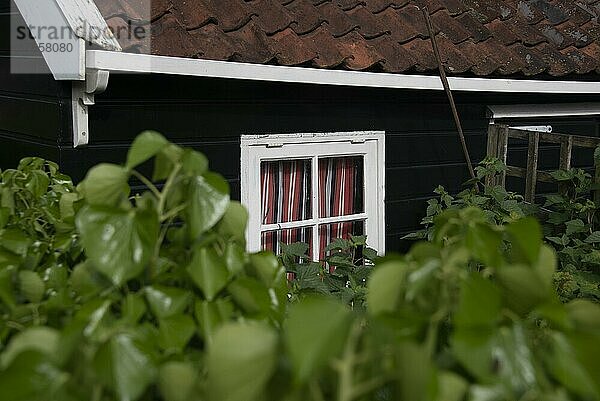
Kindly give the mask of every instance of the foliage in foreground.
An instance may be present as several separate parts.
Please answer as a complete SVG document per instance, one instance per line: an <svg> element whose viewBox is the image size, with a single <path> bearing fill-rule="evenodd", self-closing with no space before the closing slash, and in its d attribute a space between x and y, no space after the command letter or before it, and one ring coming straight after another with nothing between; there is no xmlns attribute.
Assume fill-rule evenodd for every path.
<svg viewBox="0 0 600 401"><path fill-rule="evenodd" d="M409 401L512 400L591 400L600 399L600 307L580 299L564 306L554 291L552 279L557 259L551 248L543 244L540 226L532 219L516 219L505 225L489 224L487 213L474 206L445 212L438 216L429 242L420 242L406 255L377 260L364 293L353 293L354 304L364 299L365 308L352 308L328 295L308 295L308 291L292 291L294 301L289 303L285 271L272 253L247 254L244 250L245 209L229 200L228 187L221 177L208 171L206 159L199 153L172 145L156 133L144 133L135 141L124 166L102 164L91 170L77 190L44 162L34 160L35 167L3 172L0 247L0 393L2 400L241 400L405 400ZM153 181L163 183L158 188L134 169L154 157ZM130 196L129 178L142 180L150 189L141 195ZM290 262L298 274L322 275L307 265ZM20 193L26 202L7 206L5 195ZM21 216L36 215L31 224L22 224ZM27 177L17 181L5 180L4 175Z"/></svg>

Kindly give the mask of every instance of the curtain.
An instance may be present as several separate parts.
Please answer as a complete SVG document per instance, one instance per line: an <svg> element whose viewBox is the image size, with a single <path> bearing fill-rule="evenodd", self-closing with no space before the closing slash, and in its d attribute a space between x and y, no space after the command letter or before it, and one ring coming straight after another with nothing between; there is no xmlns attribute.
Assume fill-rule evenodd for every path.
<svg viewBox="0 0 600 401"><path fill-rule="evenodd" d="M261 176L262 224L271 224L305 220L312 218L311 193L311 160L294 160L290 161L270 161L261 163ZM305 242L310 244L310 229L297 228L262 233L262 239L263 249L270 250L276 253L280 252L279 243L289 244L296 242Z"/></svg>
<svg viewBox="0 0 600 401"><path fill-rule="evenodd" d="M362 182L363 174L362 157L345 157L341 158L327 158L319 160L319 211L320 217L328 217L345 216L362 212L363 187ZM323 260L325 256L325 249L330 242L337 238L348 238L351 234L355 235L359 234L358 230L362 231L362 222L346 222L319 226L319 259Z"/></svg>
<svg viewBox="0 0 600 401"><path fill-rule="evenodd" d="M262 224L271 224L305 220L312 218L311 160L287 160L285 161L269 161L261 163L261 196ZM350 215L363 212L363 157L320 158L318 165L319 189L319 218ZM280 243L288 244L296 242L304 242L311 245L312 230L308 227L264 232L261 236L263 249L280 253ZM348 238L350 234L362 234L363 222L346 222L319 226L319 257L321 261L325 256L324 248L335 238Z"/></svg>

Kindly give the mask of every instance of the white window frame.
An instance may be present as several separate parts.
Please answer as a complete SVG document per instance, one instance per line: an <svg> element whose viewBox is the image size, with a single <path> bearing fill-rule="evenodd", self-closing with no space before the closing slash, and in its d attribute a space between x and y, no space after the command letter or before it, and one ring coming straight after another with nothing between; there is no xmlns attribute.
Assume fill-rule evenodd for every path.
<svg viewBox="0 0 600 401"><path fill-rule="evenodd" d="M249 220L246 234L247 240L247 247L250 252L261 251L261 233L265 231L302 227L311 227L313 258L318 259L319 245L318 228L320 224L325 224L349 221L364 220L368 245L382 255L385 250L385 136L383 131L362 131L354 132L254 135L243 135L241 139L241 200L249 212ZM290 160L292 159L312 159L312 218L300 222L280 223L263 225L261 221L261 162L271 160ZM346 216L319 218L318 201L318 173L317 162L320 157L363 156L365 195L363 213Z"/></svg>

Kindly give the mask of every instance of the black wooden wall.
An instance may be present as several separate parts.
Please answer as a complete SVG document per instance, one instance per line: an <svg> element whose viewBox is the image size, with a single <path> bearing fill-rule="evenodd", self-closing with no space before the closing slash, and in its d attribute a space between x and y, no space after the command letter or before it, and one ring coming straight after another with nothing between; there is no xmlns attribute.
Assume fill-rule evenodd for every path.
<svg viewBox="0 0 600 401"><path fill-rule="evenodd" d="M99 162L122 162L131 141L142 130L153 129L161 132L173 141L202 150L210 159L212 168L225 176L231 184L234 198L238 198L240 191L240 135L249 134L381 130L386 131L386 240L388 250L398 250L407 245L400 238L418 227L433 189L440 184L456 193L468 177L449 106L443 92L409 91L258 82L152 75L126 75L112 74L107 92L96 97L97 104L90 108L90 145L76 150L69 146L71 131L69 86L55 83L50 77L21 77L8 74L6 58L1 58L0 66L0 168L14 166L19 157L37 155L58 161L65 172L80 180L91 166ZM484 157L487 126L487 105L507 103L535 103L540 101L540 96L455 93L472 158L475 162ZM565 128L576 133L597 132L598 121L589 119L564 120ZM591 101L600 101L600 97L544 96L543 100L549 103ZM516 144L514 157L522 158L523 149Z"/></svg>
<svg viewBox="0 0 600 401"><path fill-rule="evenodd" d="M137 76L113 75L107 92L97 97L97 104L91 108L91 144L87 149L63 150L63 166L78 178L95 162L109 160L123 160L128 144L137 133L145 129L156 129L174 141L197 148L207 154L214 169L220 172L229 180L235 197L239 197L240 171L240 135L249 134L380 130L386 131L386 243L389 250L399 249L407 245L399 238L418 227L433 189L440 184L453 192L460 191L468 176L447 99L442 92L407 91L225 80L163 76ZM501 96L494 94L455 94L472 158L476 162L484 157L487 126L487 105L505 103L535 103L540 96ZM576 133L591 133L586 130L599 124L593 119L581 119L571 122L564 120L564 127ZM563 102L568 98L547 96L546 102ZM568 101L591 101L595 99L570 97Z"/></svg>
<svg viewBox="0 0 600 401"><path fill-rule="evenodd" d="M0 168L15 166L20 158L28 154L34 154L57 161L61 159L60 150L70 143L70 84L55 81L41 59L41 53L34 48L27 52L17 51L12 55L27 58L30 62L42 67L39 74L15 74L11 70L11 35L10 31L11 21L11 8L8 0L0 0Z"/></svg>

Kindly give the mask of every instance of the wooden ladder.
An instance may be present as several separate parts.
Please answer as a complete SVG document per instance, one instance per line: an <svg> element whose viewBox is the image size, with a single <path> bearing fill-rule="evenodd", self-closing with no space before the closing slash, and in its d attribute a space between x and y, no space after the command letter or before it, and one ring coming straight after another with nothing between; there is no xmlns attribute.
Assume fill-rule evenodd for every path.
<svg viewBox="0 0 600 401"><path fill-rule="evenodd" d="M572 151L573 147L590 148L597 148L600 144L600 138L574 135L533 131L511 128L507 125L491 124L488 131L487 156L497 158L503 162L507 167L503 173L486 181L486 185L500 185L505 187L506 176L525 178L525 201L534 203L537 182L556 182L548 171L538 170L539 142L546 143L560 144L560 155L558 169L567 170L571 168ZM528 142L527 163L526 168L507 165L508 142L509 138L520 139ZM600 165L596 165L595 182L600 182ZM594 192L594 198L600 200L600 189Z"/></svg>

